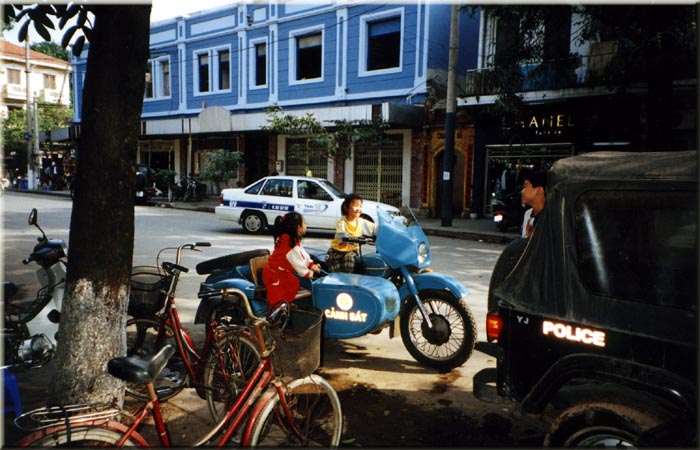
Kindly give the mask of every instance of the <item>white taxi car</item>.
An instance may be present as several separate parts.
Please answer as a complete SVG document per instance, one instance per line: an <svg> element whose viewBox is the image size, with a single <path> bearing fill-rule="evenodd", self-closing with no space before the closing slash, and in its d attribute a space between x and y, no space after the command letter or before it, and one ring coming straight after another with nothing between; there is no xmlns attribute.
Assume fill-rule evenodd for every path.
<svg viewBox="0 0 700 450"><path fill-rule="evenodd" d="M325 179L299 176L267 176L246 187L221 190L220 205L214 209L217 218L236 222L242 225L243 229L249 233L260 233L273 225L276 217L294 211L302 213L308 228L334 230L337 222L341 217L341 205L347 194ZM363 199L363 216L377 223L377 207L380 206L393 215L400 215L399 209L391 205Z"/></svg>

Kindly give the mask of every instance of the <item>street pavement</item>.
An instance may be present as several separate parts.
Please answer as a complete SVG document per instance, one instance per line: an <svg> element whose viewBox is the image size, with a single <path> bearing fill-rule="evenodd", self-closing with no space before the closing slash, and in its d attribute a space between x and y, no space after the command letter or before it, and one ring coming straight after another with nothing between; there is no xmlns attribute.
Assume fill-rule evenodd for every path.
<svg viewBox="0 0 700 450"><path fill-rule="evenodd" d="M451 238L506 244L519 236L515 229L505 232L499 231L491 218L479 218L475 219L465 218L453 218L450 226L443 226L440 218L419 217L418 220L426 235L433 235ZM186 202L178 201L168 202L165 198L155 197L148 201L149 206L193 210L214 213L214 209L219 204L218 196L207 196L201 201L190 201ZM41 195L69 196L69 191L51 191L33 190L23 192Z"/></svg>

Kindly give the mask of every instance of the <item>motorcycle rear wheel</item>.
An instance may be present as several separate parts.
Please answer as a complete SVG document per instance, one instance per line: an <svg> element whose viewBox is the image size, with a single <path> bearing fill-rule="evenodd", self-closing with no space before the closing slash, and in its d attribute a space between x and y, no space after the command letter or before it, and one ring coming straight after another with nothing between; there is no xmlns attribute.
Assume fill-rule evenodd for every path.
<svg viewBox="0 0 700 450"><path fill-rule="evenodd" d="M137 355L149 355L153 353L164 345L169 343L175 345L174 332L170 326L165 326L164 339L158 339L158 331L161 325L160 321L147 318L130 318L127 323L126 331L127 335L127 356ZM180 352L176 352L170 359L166 367L154 382L154 386L161 401L167 400L177 394L188 385L189 376ZM140 385L136 383L126 383L126 394L141 400L149 400L145 385Z"/></svg>
<svg viewBox="0 0 700 450"><path fill-rule="evenodd" d="M400 315L400 326L402 341L409 352L420 364L440 370L450 370L465 363L471 355L475 345L477 334L474 318L471 312L463 300L456 298L447 292L434 290L426 290L418 292L422 303L432 322L433 328L429 330L414 298L409 299L402 309Z"/></svg>

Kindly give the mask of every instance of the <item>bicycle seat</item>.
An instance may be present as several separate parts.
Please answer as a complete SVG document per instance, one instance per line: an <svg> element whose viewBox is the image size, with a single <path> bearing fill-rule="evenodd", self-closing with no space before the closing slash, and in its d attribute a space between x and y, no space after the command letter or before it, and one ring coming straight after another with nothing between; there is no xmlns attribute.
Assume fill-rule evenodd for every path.
<svg viewBox="0 0 700 450"><path fill-rule="evenodd" d="M111 359L108 363L108 371L111 375L124 381L142 384L152 383L166 366L169 359L175 352L175 347L170 344L166 344L156 354L144 355L137 355L125 357L119 357Z"/></svg>

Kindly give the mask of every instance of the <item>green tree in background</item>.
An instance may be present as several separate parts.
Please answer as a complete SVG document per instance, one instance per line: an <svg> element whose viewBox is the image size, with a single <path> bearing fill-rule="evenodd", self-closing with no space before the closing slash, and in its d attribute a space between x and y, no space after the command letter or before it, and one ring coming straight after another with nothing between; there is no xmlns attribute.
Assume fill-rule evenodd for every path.
<svg viewBox="0 0 700 450"><path fill-rule="evenodd" d="M238 177L239 164L243 159L243 154L238 151L232 151L221 149L206 153L206 161L203 168L200 173L201 178L210 180L215 184L217 192L221 192L221 182L225 183L228 188L228 180Z"/></svg>
<svg viewBox="0 0 700 450"><path fill-rule="evenodd" d="M3 118L3 142L6 154L14 156L14 161L18 162L21 171L25 171L27 163L27 140L25 135L27 132L27 124L26 111L22 109L13 109L6 113ZM66 127L70 125L72 119L73 113L72 109L61 105L37 103L38 111L39 131L42 132ZM13 169L16 167L8 167L8 169ZM33 133L33 129L28 132Z"/></svg>
<svg viewBox="0 0 700 450"><path fill-rule="evenodd" d="M69 61L69 52L58 44L54 42L42 42L40 43L31 44L30 47L33 50L55 58L60 59L65 61Z"/></svg>

